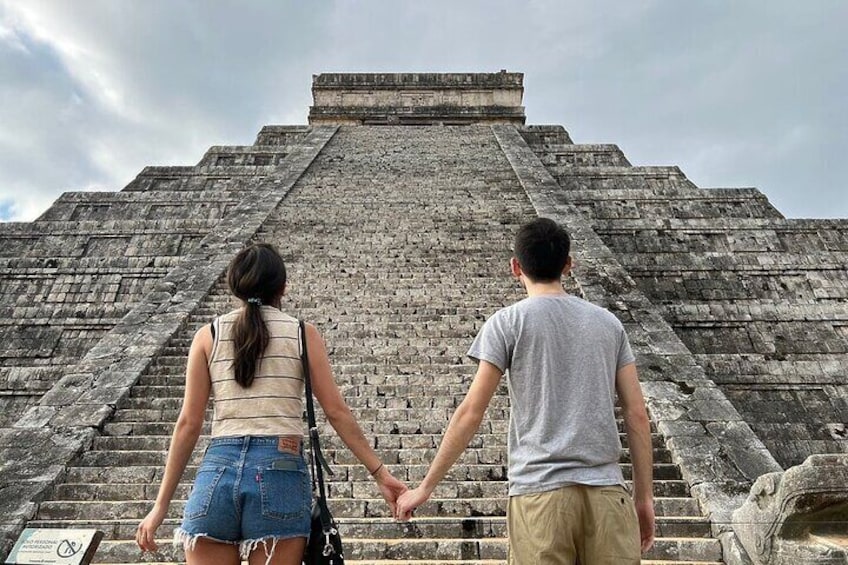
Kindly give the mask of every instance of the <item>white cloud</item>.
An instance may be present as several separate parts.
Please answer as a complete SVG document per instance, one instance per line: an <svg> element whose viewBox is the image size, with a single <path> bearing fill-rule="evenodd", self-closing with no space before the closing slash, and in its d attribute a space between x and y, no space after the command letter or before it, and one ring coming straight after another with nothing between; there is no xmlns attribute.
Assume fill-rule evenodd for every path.
<svg viewBox="0 0 848 565"><path fill-rule="evenodd" d="M738 2L731 9L709 3L532 1L518 9L513 2L253 2L182 0L155 2L0 0L0 200L14 200L17 219L31 219L63 191L91 186L119 190L145 165L195 163L210 144L250 144L264 123L306 123L312 73L335 71L496 71L502 68L525 72L525 104L530 122L564 124L577 142L618 142L635 164L676 164L704 186L755 185L783 207L786 215L848 216L848 204L842 186L848 167L841 155L848 145L848 118L843 108L848 79L842 69L847 53L840 22L848 21L848 4L826 0L810 4Z"/></svg>
<svg viewBox="0 0 848 565"><path fill-rule="evenodd" d="M89 27L86 20L80 17L86 14L80 4L66 2L62 3L29 0L7 5L7 9L13 14L15 26L36 41L50 46L64 64L72 80L81 85L91 97L111 111L126 117L131 117L121 86L113 69L114 63L110 59L108 47L110 36L109 29Z"/></svg>
<svg viewBox="0 0 848 565"><path fill-rule="evenodd" d="M13 50L21 52L25 54L27 51L26 46L21 42L17 32L4 21L0 20L0 42Z"/></svg>

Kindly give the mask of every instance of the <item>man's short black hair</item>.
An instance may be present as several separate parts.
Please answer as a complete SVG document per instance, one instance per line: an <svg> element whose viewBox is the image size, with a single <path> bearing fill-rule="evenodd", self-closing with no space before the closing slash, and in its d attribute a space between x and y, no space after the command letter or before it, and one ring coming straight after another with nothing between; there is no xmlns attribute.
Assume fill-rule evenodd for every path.
<svg viewBox="0 0 848 565"><path fill-rule="evenodd" d="M522 226L516 235L514 243L514 254L522 270L531 280L539 282L549 282L559 280L568 259L570 251L570 237L566 230L549 218L539 218Z"/></svg>

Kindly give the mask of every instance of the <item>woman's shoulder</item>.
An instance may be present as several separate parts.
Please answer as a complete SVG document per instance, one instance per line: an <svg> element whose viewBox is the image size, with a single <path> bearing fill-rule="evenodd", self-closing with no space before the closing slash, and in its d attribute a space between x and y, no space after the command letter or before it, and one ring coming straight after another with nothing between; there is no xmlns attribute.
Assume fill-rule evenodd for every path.
<svg viewBox="0 0 848 565"><path fill-rule="evenodd" d="M216 318L221 323L226 323L235 321L243 309L244 308L238 308L236 309L221 315Z"/></svg>

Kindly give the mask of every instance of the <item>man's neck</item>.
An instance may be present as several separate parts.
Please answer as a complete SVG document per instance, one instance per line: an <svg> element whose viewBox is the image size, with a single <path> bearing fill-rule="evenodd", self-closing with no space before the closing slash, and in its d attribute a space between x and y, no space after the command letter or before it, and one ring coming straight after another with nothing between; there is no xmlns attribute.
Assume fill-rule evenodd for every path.
<svg viewBox="0 0 848 565"><path fill-rule="evenodd" d="M524 277L524 284L528 297L547 296L563 296L567 294L563 288L561 281L543 282L533 282Z"/></svg>

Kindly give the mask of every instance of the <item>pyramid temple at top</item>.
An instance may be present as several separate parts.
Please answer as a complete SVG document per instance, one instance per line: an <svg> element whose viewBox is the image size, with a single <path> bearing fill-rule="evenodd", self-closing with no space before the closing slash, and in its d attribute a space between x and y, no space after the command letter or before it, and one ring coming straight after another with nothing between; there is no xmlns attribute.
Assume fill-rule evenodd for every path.
<svg viewBox="0 0 848 565"><path fill-rule="evenodd" d="M195 166L148 166L120 192L66 192L34 222L0 224L0 554L4 558L24 527L96 528L106 533L95 562L140 563L133 532L156 495L182 394L187 347L196 328L234 307L223 280L227 262L247 241L272 241L288 261L290 283L283 309L317 325L325 337L339 386L374 446L395 475L417 484L476 368L464 355L485 318L523 295L508 273L511 240L519 225L537 216L553 217L572 233L575 268L565 282L568 291L609 309L623 321L633 345L653 425L657 541L644 563L847 563L848 520L848 220L787 220L757 188L698 188L675 166L633 166L616 145L574 143L563 126L525 124L522 73L489 73L315 75L308 125L266 125L251 146L212 146ZM506 435L509 407L504 383L466 453L412 523L395 524L364 469L319 416L331 466L330 493L351 563L506 563ZM183 552L168 545L207 436L203 437L160 532L160 552L143 558L159 563L181 561ZM627 480L632 472L626 442L620 461Z"/></svg>

